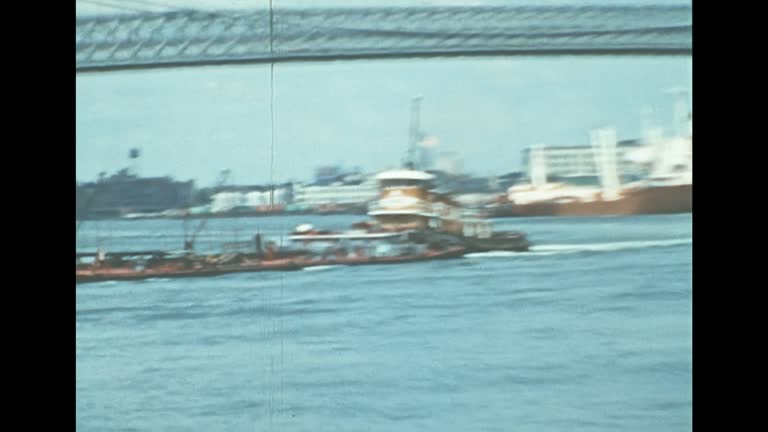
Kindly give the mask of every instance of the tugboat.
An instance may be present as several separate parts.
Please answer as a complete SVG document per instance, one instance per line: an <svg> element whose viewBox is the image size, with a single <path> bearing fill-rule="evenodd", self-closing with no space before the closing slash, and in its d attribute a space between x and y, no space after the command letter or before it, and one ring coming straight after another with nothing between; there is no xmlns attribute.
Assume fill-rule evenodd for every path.
<svg viewBox="0 0 768 432"><path fill-rule="evenodd" d="M329 232L319 231L309 224L304 224L297 227L289 238L298 248L332 251L336 249L343 251L354 250L367 256L374 256L387 250L438 251L452 247L463 248L466 253L496 250L517 251L528 251L530 244L525 235L519 232L493 232L490 221L464 211L447 195L434 191L432 183L434 176L426 172L407 168L398 170L385 171L376 176L381 186L380 199L371 204L368 214L372 219L354 224L352 230L343 232Z"/></svg>
<svg viewBox="0 0 768 432"><path fill-rule="evenodd" d="M425 247L429 250L439 250L450 247L462 247L467 253L493 251L527 251L531 245L522 232L494 232L490 221L464 209L447 193L438 192L434 185L435 176L425 171L415 169L414 151L418 137L422 135L418 129L421 97L413 99L411 114L411 139L408 157L403 168L381 172L376 177L380 187L379 199L369 206L368 216L373 219L355 224L353 231L338 233L319 233L310 225L298 226L290 238L291 241L304 247L313 244L332 249L334 244L346 244L354 241L363 245L363 249L376 242L392 243L395 239L401 242L405 240L412 247Z"/></svg>

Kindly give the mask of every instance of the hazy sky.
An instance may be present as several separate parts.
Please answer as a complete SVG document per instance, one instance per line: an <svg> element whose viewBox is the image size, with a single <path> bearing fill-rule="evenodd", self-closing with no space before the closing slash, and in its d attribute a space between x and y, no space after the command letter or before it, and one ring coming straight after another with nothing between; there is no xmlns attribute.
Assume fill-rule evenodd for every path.
<svg viewBox="0 0 768 432"><path fill-rule="evenodd" d="M275 141L274 164L271 172L269 80L269 65L227 66L84 74L76 77L76 173L79 181L95 179L100 171L113 172L128 165L129 148L142 148L139 168L142 175L170 175L182 179L195 179L201 187L212 183L222 169L231 168L235 182L244 183L310 179L316 166L337 163L373 171L399 165L407 147L410 98L423 95L421 128L440 139L439 150L461 153L465 170L477 174L499 174L520 169L522 149L533 144L558 145L587 145L590 128L615 125L620 139L639 137L643 121L651 120L671 132L673 97L664 91L672 87L691 87L691 57L602 57L524 58L488 58L360 61L280 64L275 66ZM650 106L654 114L643 114Z"/></svg>

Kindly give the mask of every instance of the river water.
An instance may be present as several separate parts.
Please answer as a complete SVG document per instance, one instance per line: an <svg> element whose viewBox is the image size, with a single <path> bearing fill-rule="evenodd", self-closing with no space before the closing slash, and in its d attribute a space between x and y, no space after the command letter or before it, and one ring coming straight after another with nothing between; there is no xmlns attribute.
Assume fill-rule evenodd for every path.
<svg viewBox="0 0 768 432"><path fill-rule="evenodd" d="M295 272L238 274L210 278L85 284L76 286L76 414L78 431L428 431L678 431L691 429L692 271L692 215L622 217L496 219L496 229L523 229L535 245L530 253L477 253L462 259L388 266L328 267ZM79 249L179 249L185 228L180 221L148 221L106 221L85 223L79 234ZM247 239L258 231L275 238L308 220L321 227L343 228L360 218L351 216L306 216L209 220L198 241L199 248L215 250L224 242Z"/></svg>

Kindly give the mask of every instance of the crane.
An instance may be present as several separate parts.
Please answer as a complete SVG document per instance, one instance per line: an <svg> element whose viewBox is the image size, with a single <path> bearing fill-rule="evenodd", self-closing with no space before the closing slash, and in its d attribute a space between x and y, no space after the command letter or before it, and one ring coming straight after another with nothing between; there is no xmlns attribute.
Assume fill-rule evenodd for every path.
<svg viewBox="0 0 768 432"><path fill-rule="evenodd" d="M185 220L184 239L184 250L190 252L194 250L194 246L196 239L199 234L206 226L210 216L206 215L192 232L191 234L188 233L187 226L187 221L189 216L189 212ZM214 187L215 190L225 185L230 176L231 172L228 168L221 172L218 180Z"/></svg>

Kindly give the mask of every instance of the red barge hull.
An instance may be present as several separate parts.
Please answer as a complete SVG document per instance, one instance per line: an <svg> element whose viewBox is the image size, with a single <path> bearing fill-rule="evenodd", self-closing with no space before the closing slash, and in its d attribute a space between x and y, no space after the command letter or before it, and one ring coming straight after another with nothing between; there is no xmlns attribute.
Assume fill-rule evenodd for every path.
<svg viewBox="0 0 768 432"><path fill-rule="evenodd" d="M123 267L115 268L92 268L76 270L76 283L100 282L105 281L123 281L142 280L154 278L180 278L209 277L235 273L245 273L271 271L294 271L312 267L335 265L353 266L358 265L397 264L443 259L458 258L466 254L466 249L462 247L455 247L440 251L429 251L421 255L413 255L386 257L372 257L325 259L280 259L228 265L205 265L199 268L185 268L181 265L160 265L156 267L141 270Z"/></svg>

